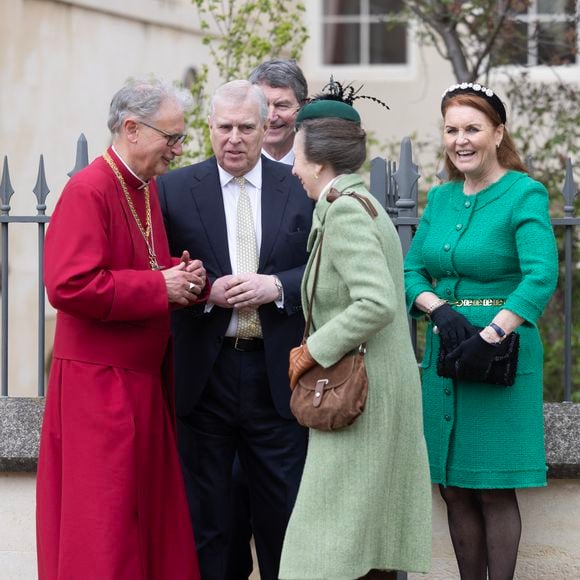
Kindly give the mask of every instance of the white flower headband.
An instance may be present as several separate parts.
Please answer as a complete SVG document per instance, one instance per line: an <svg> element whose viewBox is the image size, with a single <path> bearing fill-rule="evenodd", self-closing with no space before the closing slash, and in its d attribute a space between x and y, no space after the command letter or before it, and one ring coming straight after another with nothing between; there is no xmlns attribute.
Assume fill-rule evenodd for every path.
<svg viewBox="0 0 580 580"><path fill-rule="evenodd" d="M443 106L446 101L457 94L472 94L483 98L491 104L491 105L498 114L503 124L505 124L507 120L506 110L503 103L494 92L494 91L478 83L464 82L464 83L452 85L443 92L442 97L441 108L443 113Z"/></svg>

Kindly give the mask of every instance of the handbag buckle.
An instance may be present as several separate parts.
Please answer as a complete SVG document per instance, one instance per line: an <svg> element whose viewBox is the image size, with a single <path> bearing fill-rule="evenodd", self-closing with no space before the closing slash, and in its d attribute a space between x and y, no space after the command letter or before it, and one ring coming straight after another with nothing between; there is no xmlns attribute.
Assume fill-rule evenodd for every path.
<svg viewBox="0 0 580 580"><path fill-rule="evenodd" d="M319 407L322 400L322 396L324 391L324 387L328 384L329 380L327 379L320 379L316 382L315 389L313 399L313 407Z"/></svg>

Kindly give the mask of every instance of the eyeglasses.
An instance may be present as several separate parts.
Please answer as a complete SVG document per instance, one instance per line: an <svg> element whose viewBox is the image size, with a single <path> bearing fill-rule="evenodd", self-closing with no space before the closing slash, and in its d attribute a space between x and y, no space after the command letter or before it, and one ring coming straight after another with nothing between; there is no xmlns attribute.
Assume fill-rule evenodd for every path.
<svg viewBox="0 0 580 580"><path fill-rule="evenodd" d="M187 135L183 134L170 134L154 126L142 121L138 121L138 123L143 125L156 131L164 136L167 140L167 147L173 147L178 144L183 145L187 138Z"/></svg>

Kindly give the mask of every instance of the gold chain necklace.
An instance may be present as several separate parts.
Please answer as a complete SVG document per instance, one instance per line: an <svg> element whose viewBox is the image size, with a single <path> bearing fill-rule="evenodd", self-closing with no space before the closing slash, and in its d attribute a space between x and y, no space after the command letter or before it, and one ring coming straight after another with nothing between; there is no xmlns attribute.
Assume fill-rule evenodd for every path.
<svg viewBox="0 0 580 580"><path fill-rule="evenodd" d="M146 223L144 227L135 208L134 204L123 177L115 163L109 154L105 151L103 158L111 168L118 180L120 184L134 219L145 242L147 247L149 259L149 263L152 270L158 270L160 269L154 249L154 243L152 229L152 224L149 187L145 185L144 190L146 217Z"/></svg>

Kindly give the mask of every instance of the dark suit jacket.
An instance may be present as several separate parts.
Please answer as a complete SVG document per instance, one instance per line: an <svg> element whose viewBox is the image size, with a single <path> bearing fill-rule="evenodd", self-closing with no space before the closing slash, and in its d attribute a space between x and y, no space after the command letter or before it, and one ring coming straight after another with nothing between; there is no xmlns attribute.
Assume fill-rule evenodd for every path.
<svg viewBox="0 0 580 580"><path fill-rule="evenodd" d="M306 244L311 225L313 205L289 167L262 157L262 235L258 273L277 274L284 287L284 309L278 309L274 303L263 304L259 309L263 335L267 370L272 396L276 409L283 418L292 417L289 407L288 355L291 348L300 344L304 326L304 319L301 306L300 285L307 259ZM210 280L232 273L228 248L225 215L216 159L213 157L200 163L172 171L157 179L160 201L166 225L172 255L180 255L183 250L188 250L193 259L202 259ZM176 410L178 415L186 415L191 412L205 386L220 349L232 311L215 306L205 314L203 304L174 312Z"/></svg>

